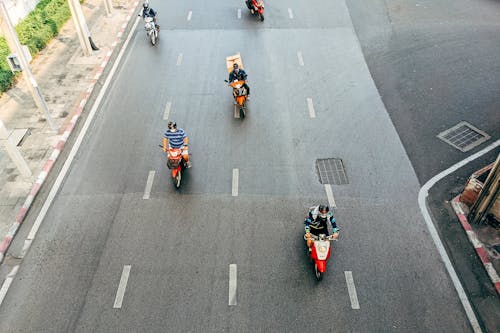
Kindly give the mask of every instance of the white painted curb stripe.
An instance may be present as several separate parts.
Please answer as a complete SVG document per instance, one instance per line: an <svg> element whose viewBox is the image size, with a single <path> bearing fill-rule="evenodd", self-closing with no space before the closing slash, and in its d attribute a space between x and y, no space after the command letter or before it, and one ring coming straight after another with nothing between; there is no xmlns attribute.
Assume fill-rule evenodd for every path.
<svg viewBox="0 0 500 333"><path fill-rule="evenodd" d="M238 190L239 174L239 170L237 169L233 169L232 187L232 196L238 196Z"/></svg>
<svg viewBox="0 0 500 333"><path fill-rule="evenodd" d="M474 332L478 333L482 332L481 328L471 306L468 298L463 288L455 270L444 247L436 229L433 223L429 212L426 205L426 199L428 195L428 191L440 180L448 175L500 145L500 140L498 140L478 152L459 162L438 174L425 183L419 191L418 200L419 206L425 222L436 247L442 259L458 294L460 300Z"/></svg>
<svg viewBox="0 0 500 333"><path fill-rule="evenodd" d="M325 184L325 189L327 196L329 204L330 207L335 208L337 207L334 198L331 186L330 184Z"/></svg>
<svg viewBox="0 0 500 333"><path fill-rule="evenodd" d="M169 115L171 108L171 101L168 101L166 104L163 117L164 120L168 120Z"/></svg>
<svg viewBox="0 0 500 333"><path fill-rule="evenodd" d="M148 176L146 185L143 197L143 199L149 199L154 179L155 173L155 171L153 170L151 171L150 171Z"/></svg>
<svg viewBox="0 0 500 333"><path fill-rule="evenodd" d="M351 305L352 309L360 309L360 308L355 287L353 278L352 273L351 271L344 271L347 284L349 296L350 296Z"/></svg>
<svg viewBox="0 0 500 333"><path fill-rule="evenodd" d="M106 79L102 88L99 93L79 134L76 139L70 152L48 195L32 227L23 247L20 258L23 258L27 252L41 224L59 189L71 165L73 160L76 155L89 127L95 115L115 73L126 50L134 31L135 31L140 18L138 16L115 62Z"/></svg>
<svg viewBox="0 0 500 333"><path fill-rule="evenodd" d="M289 18L292 19L294 18L293 13L291 8L288 8Z"/></svg>
<svg viewBox="0 0 500 333"><path fill-rule="evenodd" d="M492 263L483 263L487 271L490 278L494 284L499 283L500 283L500 278L497 273Z"/></svg>
<svg viewBox="0 0 500 333"><path fill-rule="evenodd" d="M304 63L302 53L303 52L299 51L298 50L297 55L299 63L300 66L304 66Z"/></svg>
<svg viewBox="0 0 500 333"><path fill-rule="evenodd" d="M114 303L113 308L121 308L123 299L128 281L129 275L130 275L131 265L124 265L121 277L117 291L117 292Z"/></svg>
<svg viewBox="0 0 500 333"><path fill-rule="evenodd" d="M190 11L188 12L187 21L190 21L192 17L192 11Z"/></svg>
<svg viewBox="0 0 500 333"><path fill-rule="evenodd" d="M472 231L467 230L466 233L470 241L473 245L475 249L483 247L482 243L479 240L474 232Z"/></svg>
<svg viewBox="0 0 500 333"><path fill-rule="evenodd" d="M235 264L230 264L229 267L229 297L228 304L229 306L236 305L237 305L237 299L236 295L237 289L237 265Z"/></svg>
<svg viewBox="0 0 500 333"><path fill-rule="evenodd" d="M313 104L312 98L307 98L308 109L309 111L310 118L315 118L315 112Z"/></svg>
<svg viewBox="0 0 500 333"><path fill-rule="evenodd" d="M183 53L180 53L178 56L176 64L178 66L180 66L182 62L183 58Z"/></svg>
<svg viewBox="0 0 500 333"><path fill-rule="evenodd" d="M15 265L17 266L14 266L10 273L7 276L0 290L0 305L1 305L4 299L7 294L9 288L18 271L19 267L19 265Z"/></svg>
<svg viewBox="0 0 500 333"><path fill-rule="evenodd" d="M237 13L238 20L239 19L241 19L241 8L238 8Z"/></svg>

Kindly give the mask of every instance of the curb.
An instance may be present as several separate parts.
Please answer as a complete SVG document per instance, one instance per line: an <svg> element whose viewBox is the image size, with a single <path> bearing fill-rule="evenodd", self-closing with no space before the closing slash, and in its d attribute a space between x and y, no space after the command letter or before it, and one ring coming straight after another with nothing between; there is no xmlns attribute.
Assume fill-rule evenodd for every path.
<svg viewBox="0 0 500 333"><path fill-rule="evenodd" d="M139 2L135 0L126 18L121 26L119 31L116 36L116 40L111 44L111 48L106 54L104 61L95 69L95 74L87 90L84 92L83 97L74 111L73 116L66 128L61 137L55 145L52 153L44 165L31 189L29 194L15 218L14 222L9 229L9 231L0 244L0 265L5 257L6 253L25 218L35 199L57 159L64 148L67 140L75 127L77 122L80 117L89 98L95 87L95 85L103 73L105 68L116 49L116 46L120 44L126 28L130 21L136 11L137 6Z"/></svg>
<svg viewBox="0 0 500 333"><path fill-rule="evenodd" d="M451 202L452 206L466 233L469 240L473 246L483 265L486 271L498 294L500 295L500 278L488 257L488 254L484 246L475 233L472 228L468 221L467 217L461 207L459 199L460 195L457 195Z"/></svg>

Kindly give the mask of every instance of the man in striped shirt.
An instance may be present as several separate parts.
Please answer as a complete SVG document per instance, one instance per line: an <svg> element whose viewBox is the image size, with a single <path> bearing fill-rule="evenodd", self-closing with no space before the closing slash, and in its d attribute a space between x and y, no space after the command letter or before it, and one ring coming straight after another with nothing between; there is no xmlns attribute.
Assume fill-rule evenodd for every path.
<svg viewBox="0 0 500 333"><path fill-rule="evenodd" d="M182 148L182 156L185 162L187 168L192 167L189 161L188 146L188 138L185 132L182 128L177 128L177 123L170 121L168 124L168 129L165 133L163 140L163 151L166 153L169 147L174 148Z"/></svg>

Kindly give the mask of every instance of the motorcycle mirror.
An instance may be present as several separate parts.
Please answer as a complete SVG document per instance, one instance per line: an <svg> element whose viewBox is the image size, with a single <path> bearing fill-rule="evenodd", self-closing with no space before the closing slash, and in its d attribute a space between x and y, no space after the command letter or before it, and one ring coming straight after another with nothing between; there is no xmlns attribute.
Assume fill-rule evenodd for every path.
<svg viewBox="0 0 500 333"><path fill-rule="evenodd" d="M227 80L225 80L223 81L228 83L230 81Z"/></svg>

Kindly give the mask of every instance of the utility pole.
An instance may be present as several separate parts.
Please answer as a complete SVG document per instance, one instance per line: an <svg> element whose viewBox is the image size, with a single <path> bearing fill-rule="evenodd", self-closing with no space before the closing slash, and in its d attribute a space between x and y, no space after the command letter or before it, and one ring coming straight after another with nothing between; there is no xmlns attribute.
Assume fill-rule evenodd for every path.
<svg viewBox="0 0 500 333"><path fill-rule="evenodd" d="M16 145L14 144L9 136L9 134L2 121L0 119L0 141L4 141L4 144L6 148L7 152L10 157L12 161L16 166L22 176L27 177L31 177L32 173L26 161L25 161Z"/></svg>
<svg viewBox="0 0 500 333"><path fill-rule="evenodd" d="M75 27L84 55L88 56L92 54L92 50L98 50L98 49L93 42L90 35L90 32L86 23L85 17L84 17L79 0L68 0L68 2L72 15Z"/></svg>
<svg viewBox="0 0 500 333"><path fill-rule="evenodd" d="M106 14L108 17L111 16L112 12L112 1L110 0L104 0L104 4L106 12Z"/></svg>
<svg viewBox="0 0 500 333"><path fill-rule="evenodd" d="M58 129L51 116L44 98L32 73L25 53L20 43L3 0L0 0L0 22L2 26L7 43L11 51L15 52L20 64L23 76L33 98L38 108L43 111L51 129L56 132Z"/></svg>
<svg viewBox="0 0 500 333"><path fill-rule="evenodd" d="M481 191L478 196L477 200L475 202L472 206L470 211L469 216L473 223L477 223L481 222L495 202L497 198L499 193L500 175L500 153L496 160L494 165L490 171Z"/></svg>

